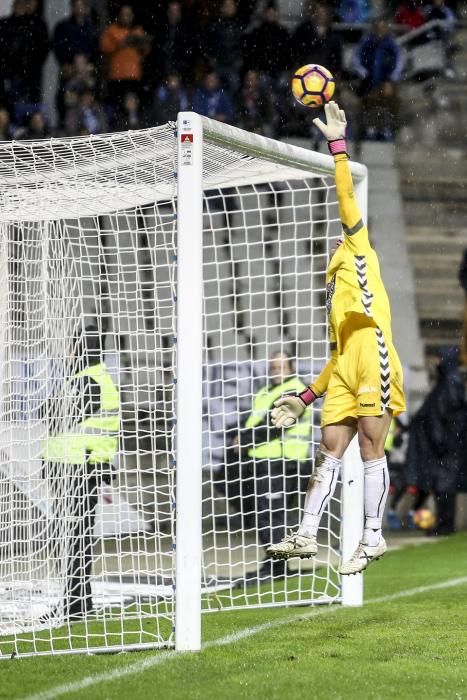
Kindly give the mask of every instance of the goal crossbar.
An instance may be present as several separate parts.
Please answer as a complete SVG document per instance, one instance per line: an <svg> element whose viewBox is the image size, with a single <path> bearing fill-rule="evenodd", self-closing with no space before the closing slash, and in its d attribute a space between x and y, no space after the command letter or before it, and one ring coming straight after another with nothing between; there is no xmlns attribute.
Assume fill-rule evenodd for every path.
<svg viewBox="0 0 467 700"><path fill-rule="evenodd" d="M200 118L203 134L203 139L208 143L228 149L252 158L262 160L270 166L267 176L273 177L275 172L274 165L282 166L293 176L303 177L304 173L329 176L333 172L334 166L332 156L275 140L261 135L251 133L236 127L219 122L204 116ZM357 182L364 181L367 177L367 169L365 165L351 161L350 165L353 178ZM283 169L280 174L283 178Z"/></svg>

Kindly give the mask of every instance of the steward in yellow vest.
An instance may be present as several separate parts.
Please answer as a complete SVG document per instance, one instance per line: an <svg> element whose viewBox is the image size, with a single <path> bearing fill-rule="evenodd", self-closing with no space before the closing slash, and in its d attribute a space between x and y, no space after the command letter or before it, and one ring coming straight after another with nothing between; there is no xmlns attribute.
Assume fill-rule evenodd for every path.
<svg viewBox="0 0 467 700"><path fill-rule="evenodd" d="M120 399L118 390L104 362L99 359L97 363L83 369L70 378L70 389L76 396L75 414L79 414L77 423L72 430L53 436L48 436L44 441L42 452L43 459L64 464L79 465L86 463L90 465L112 465L118 450L118 437L120 425Z"/></svg>
<svg viewBox="0 0 467 700"><path fill-rule="evenodd" d="M268 415L276 400L289 392L300 393L306 389L305 383L295 376L290 376L278 384L272 384L261 389L253 399L252 411L245 423L245 428L251 430L251 439L252 445L248 450L248 456L257 459L267 459L271 460L282 459L296 460L300 462L307 460L309 452L309 441L311 430L310 410L306 411L302 418L289 428L279 431L267 424Z"/></svg>
<svg viewBox="0 0 467 700"><path fill-rule="evenodd" d="M310 407L305 411L300 419L289 428L277 430L269 421L270 412L276 400L290 391L297 395L306 389L306 384L294 374L292 362L287 353L278 351L271 357L269 370L270 382L253 397L251 413L247 418L240 432L241 457L243 465L242 474L245 488L244 492L252 491L255 502L255 519L257 524L259 539L263 545L280 541L284 532L287 508L294 496L301 497L302 483L306 485L309 466L305 466L309 458L312 425ZM272 562L267 559L253 578L263 581L285 574L284 562Z"/></svg>
<svg viewBox="0 0 467 700"><path fill-rule="evenodd" d="M64 379L63 391L49 400L47 416L50 432L60 426L66 427L64 431L48 435L43 441L41 449L44 475L49 482L54 504L49 543L49 555L54 565L66 559L63 605L56 605L42 620L59 623L63 620L80 620L93 609L91 586L93 533L100 487L103 482L110 483L114 468L113 463L118 451L120 426L120 399L119 392L102 358L101 338L97 327L86 327L76 345L73 362L78 370L71 376ZM62 533L62 522L70 522L70 527Z"/></svg>

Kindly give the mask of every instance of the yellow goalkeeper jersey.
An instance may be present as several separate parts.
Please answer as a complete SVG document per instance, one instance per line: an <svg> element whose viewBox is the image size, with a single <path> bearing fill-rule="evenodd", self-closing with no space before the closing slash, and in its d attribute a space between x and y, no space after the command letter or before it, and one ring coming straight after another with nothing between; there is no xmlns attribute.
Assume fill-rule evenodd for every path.
<svg viewBox="0 0 467 700"><path fill-rule="evenodd" d="M338 355L342 353L347 340L354 330L370 326L381 328L387 343L392 343L390 303L381 276L378 258L369 241L368 231L362 220L361 214L355 197L347 154L335 155L335 177L340 216L344 235L344 240L330 260L326 275L326 304L329 323L329 337L331 349L331 359L321 374L310 387L319 396L325 392Z"/></svg>

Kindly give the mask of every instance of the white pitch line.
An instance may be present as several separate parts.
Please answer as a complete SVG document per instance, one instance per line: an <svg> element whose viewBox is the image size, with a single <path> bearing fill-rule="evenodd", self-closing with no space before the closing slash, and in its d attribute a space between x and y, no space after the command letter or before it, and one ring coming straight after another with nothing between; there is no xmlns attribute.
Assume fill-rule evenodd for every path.
<svg viewBox="0 0 467 700"><path fill-rule="evenodd" d="M104 682L112 682L123 677L141 672L166 662L178 659L181 657L199 652L185 652L165 651L158 654L110 671L85 677L80 680L55 687L29 696L25 696L22 700L51 700L70 693L79 691ZM221 638L206 642L202 646L202 650L214 647L229 645L268 630L292 623L297 620L304 620L344 610L341 605L327 608L314 608L309 612L277 619L252 627L246 628ZM440 589L455 587L460 585L467 584L467 576L410 589L367 600L365 604L387 603L401 598L408 597Z"/></svg>

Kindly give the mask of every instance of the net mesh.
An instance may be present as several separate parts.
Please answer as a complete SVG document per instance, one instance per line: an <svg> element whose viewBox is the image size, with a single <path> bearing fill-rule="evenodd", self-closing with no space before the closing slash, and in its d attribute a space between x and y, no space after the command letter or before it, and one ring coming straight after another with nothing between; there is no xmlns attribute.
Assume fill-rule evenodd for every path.
<svg viewBox="0 0 467 700"><path fill-rule="evenodd" d="M203 532L205 577L218 583L220 589L205 598L204 609L212 610L236 607L328 602L341 596L336 567L339 549L340 496L338 491L321 523L318 555L313 562L293 563L287 569L283 562L271 562L265 556L265 547L297 526L315 449L319 443L319 408L309 409L302 420L303 430L280 436L270 424L266 410L283 391L305 387L326 363L325 271L331 246L340 229L333 182L321 177L282 181L278 180L206 192L204 222L204 276L205 360Z"/></svg>
<svg viewBox="0 0 467 700"><path fill-rule="evenodd" d="M174 496L176 233L176 152L174 128L168 125L140 132L35 143L0 144L0 354L0 650L3 655L65 653L154 647L174 644ZM330 247L339 230L334 188L327 176L305 173L288 162L283 165L211 142L204 145L204 205L203 562L203 609L329 601L340 597L336 565L339 543L339 503L338 492L321 524L318 559L288 571L265 561L264 544L297 523L314 450L320 438L318 409L307 412L301 436L290 437L289 453L265 459L254 452L262 444L247 424L259 391L291 376L306 384L326 359L325 268ZM76 375L84 369L82 328L95 325L107 374L119 392L118 427L107 428L101 383L100 405ZM70 457L88 415L104 420L96 434L119 438L112 464L97 466L88 445L81 461ZM293 365L277 375L270 361L277 352L287 353ZM57 436L66 456L53 451ZM291 442L300 446L300 459L290 446Z"/></svg>
<svg viewBox="0 0 467 700"><path fill-rule="evenodd" d="M174 316L174 204L132 208L109 216L2 226L6 239L8 275L2 329L5 362L2 380L0 493L1 497L0 619L1 645L9 651L13 640L18 653L39 652L168 644L172 639L173 549L173 468L172 441L174 409L172 391ZM110 465L92 465L85 454L81 462L75 459L74 435L82 433L83 419L91 413L75 377L83 368L81 329L95 323L104 350L103 361L112 380L119 388L118 449ZM64 444L56 444L57 436L65 436ZM67 621L83 623L71 627Z"/></svg>

